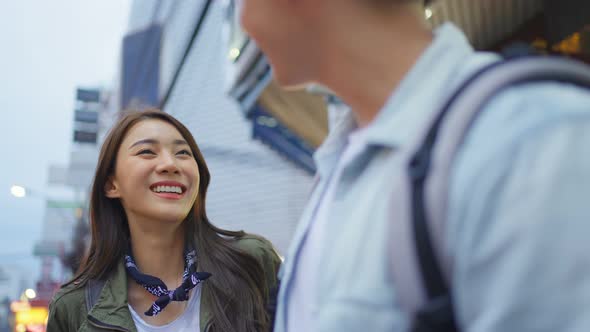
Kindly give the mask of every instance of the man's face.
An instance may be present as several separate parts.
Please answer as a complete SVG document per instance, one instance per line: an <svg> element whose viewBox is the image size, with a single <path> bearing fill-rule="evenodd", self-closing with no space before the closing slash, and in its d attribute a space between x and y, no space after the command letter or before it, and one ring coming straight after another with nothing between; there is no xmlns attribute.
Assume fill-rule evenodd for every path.
<svg viewBox="0 0 590 332"><path fill-rule="evenodd" d="M245 30L256 42L268 59L272 66L276 80L284 87L291 87L307 83L314 79L314 69L317 58L314 54L318 48L314 46L316 39L312 33L316 24L317 13L313 13L313 7L321 0L237 0L237 7L239 11L242 25Z"/></svg>

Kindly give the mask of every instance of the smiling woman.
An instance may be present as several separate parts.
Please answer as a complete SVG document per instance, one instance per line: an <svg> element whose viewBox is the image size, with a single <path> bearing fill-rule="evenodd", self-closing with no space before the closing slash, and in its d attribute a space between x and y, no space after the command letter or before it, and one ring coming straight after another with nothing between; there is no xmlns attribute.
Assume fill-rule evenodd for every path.
<svg viewBox="0 0 590 332"><path fill-rule="evenodd" d="M206 195L210 177L205 161L189 130L172 116L157 110L125 114L117 123L106 138L101 151L91 194L90 211L92 227L92 240L89 252L78 273L56 296L51 306L48 328L52 331L85 331L89 326L126 331L151 331L157 327L166 326L165 331L260 331L269 330L272 312L266 310L276 291L276 274L280 261L271 243L261 237L219 229L209 222L205 209Z"/></svg>

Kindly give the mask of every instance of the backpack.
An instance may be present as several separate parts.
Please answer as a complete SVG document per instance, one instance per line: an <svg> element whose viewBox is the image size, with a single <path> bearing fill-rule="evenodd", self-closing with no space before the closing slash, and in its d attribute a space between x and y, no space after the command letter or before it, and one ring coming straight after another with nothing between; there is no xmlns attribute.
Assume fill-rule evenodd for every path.
<svg viewBox="0 0 590 332"><path fill-rule="evenodd" d="M426 296L426 304L417 310L413 317L410 330L414 332L427 332L431 331L444 332L460 331L455 318L452 295L441 269L441 265L435 253L432 238L442 234L430 234L429 223L425 199L425 185L431 171L433 151L442 142L436 142L439 131L446 116L456 111L461 113L467 119L460 134L455 142L444 142L453 145L451 151L456 152L470 126L484 107L492 98L508 88L518 85L546 81L573 84L590 90L590 66L561 57L541 56L522 56L508 59L488 65L469 78L452 96L441 109L422 140L420 146L413 155L407 168L411 189L411 212L413 237L418 269ZM444 193L437 191L438 197L443 197Z"/></svg>

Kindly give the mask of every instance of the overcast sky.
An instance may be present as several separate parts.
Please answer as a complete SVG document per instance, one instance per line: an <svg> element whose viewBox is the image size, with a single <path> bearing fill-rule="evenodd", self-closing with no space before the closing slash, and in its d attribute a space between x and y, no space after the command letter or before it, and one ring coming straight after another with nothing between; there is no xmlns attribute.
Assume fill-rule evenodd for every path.
<svg viewBox="0 0 590 332"><path fill-rule="evenodd" d="M0 266L23 269L34 282L38 275L40 262L32 256L33 245L41 237L41 226L44 210L44 201L38 197L19 199L12 197L9 192L11 184L21 184L51 196L64 195L47 185L47 169L50 164L67 165L71 143L74 100L76 86L111 86L118 71L121 41L126 28L131 0L82 1L78 0L19 0L3 2L0 11L0 110L2 116L0 122Z"/></svg>

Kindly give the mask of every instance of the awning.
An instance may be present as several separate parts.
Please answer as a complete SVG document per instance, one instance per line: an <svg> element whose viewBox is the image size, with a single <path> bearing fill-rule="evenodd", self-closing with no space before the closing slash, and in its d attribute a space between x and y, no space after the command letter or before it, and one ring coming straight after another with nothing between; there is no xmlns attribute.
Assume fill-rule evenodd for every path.
<svg viewBox="0 0 590 332"><path fill-rule="evenodd" d="M435 27L447 21L451 21L460 27L465 33L475 47L481 49L490 47L496 43L506 38L528 20L532 18L543 9L543 0L439 0L432 3L431 10L432 16L430 19L432 26Z"/></svg>
<svg viewBox="0 0 590 332"><path fill-rule="evenodd" d="M590 1L585 0L442 0L435 0L426 14L434 28L446 21L450 21L461 27L475 47L479 49L486 49L509 37L531 19L543 11L544 17L544 28L545 36L550 44L555 44L581 29L586 25L590 24Z"/></svg>

